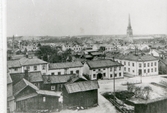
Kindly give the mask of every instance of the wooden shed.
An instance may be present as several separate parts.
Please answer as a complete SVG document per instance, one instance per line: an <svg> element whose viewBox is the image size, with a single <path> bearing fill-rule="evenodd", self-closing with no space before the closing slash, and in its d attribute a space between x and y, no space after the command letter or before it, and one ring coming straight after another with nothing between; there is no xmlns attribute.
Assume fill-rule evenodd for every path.
<svg viewBox="0 0 167 113"><path fill-rule="evenodd" d="M63 88L63 103L64 107L70 108L75 107L90 107L98 105L98 90L99 86L97 81L79 81L81 82L77 81L79 82L70 83L66 83Z"/></svg>
<svg viewBox="0 0 167 113"><path fill-rule="evenodd" d="M61 94L62 93L50 91L44 90L39 90L39 88L25 79L24 78L15 85L14 86L14 93L16 104L16 111L21 111L30 112L42 110L50 111L51 110L55 110L57 109L59 105L58 104L58 100Z"/></svg>

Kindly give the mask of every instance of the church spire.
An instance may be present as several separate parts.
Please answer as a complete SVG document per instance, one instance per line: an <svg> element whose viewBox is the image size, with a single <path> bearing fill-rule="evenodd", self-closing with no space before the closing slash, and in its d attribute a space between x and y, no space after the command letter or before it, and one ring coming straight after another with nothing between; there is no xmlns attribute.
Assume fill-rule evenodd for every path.
<svg viewBox="0 0 167 113"><path fill-rule="evenodd" d="M129 23L128 28L131 28L131 24L130 17L130 13L129 16Z"/></svg>
<svg viewBox="0 0 167 113"><path fill-rule="evenodd" d="M130 15L129 13L128 24L127 31L127 35L128 37L133 35L133 33L131 25Z"/></svg>

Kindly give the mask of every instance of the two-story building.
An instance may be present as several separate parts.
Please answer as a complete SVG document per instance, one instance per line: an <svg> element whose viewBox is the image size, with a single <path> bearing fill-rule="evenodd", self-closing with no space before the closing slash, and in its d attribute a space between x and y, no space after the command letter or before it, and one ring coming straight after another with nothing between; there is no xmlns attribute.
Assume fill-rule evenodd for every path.
<svg viewBox="0 0 167 113"><path fill-rule="evenodd" d="M120 78L124 77L123 72L123 65L115 61L109 60L95 60L93 61L89 61L85 62L83 70L83 73L88 76L90 76L88 77L92 80L101 79L105 79Z"/></svg>
<svg viewBox="0 0 167 113"><path fill-rule="evenodd" d="M73 74L82 75L83 73L83 64L81 62L77 61L76 62L72 62L58 63L53 63L49 64L49 69L47 74L50 75L60 75L69 74Z"/></svg>
<svg viewBox="0 0 167 113"><path fill-rule="evenodd" d="M11 60L7 62L10 74L11 73L24 73L25 70L28 70L30 72L41 71L42 74L46 74L48 69L48 63L40 59L36 58L22 58L18 60Z"/></svg>
<svg viewBox="0 0 167 113"><path fill-rule="evenodd" d="M128 55L122 56L115 58L115 60L122 64L123 66L124 64L124 72L125 72L130 75L134 75L136 76L138 75L142 76L140 75L144 76L153 75L158 75L158 59L151 55L136 55L130 54Z"/></svg>

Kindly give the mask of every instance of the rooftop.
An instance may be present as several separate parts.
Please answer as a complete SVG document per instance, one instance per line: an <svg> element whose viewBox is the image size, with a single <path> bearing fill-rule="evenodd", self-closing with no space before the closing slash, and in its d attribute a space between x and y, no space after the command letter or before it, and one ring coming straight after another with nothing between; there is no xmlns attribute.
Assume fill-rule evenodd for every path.
<svg viewBox="0 0 167 113"><path fill-rule="evenodd" d="M65 83L69 80L71 76L75 76L73 75L43 75L43 78L44 84L48 84L59 83Z"/></svg>
<svg viewBox="0 0 167 113"><path fill-rule="evenodd" d="M117 58L115 59L119 59L133 61L137 61L141 62L146 61L154 61L159 60L157 58L151 55L136 55L130 54L128 55L124 55L120 56Z"/></svg>
<svg viewBox="0 0 167 113"><path fill-rule="evenodd" d="M117 66L121 66L123 65L115 61L107 60L95 60L93 61L87 61L88 66L92 69L97 68L101 68L110 67Z"/></svg>
<svg viewBox="0 0 167 113"><path fill-rule="evenodd" d="M48 63L40 59L36 58L22 58L18 60L11 60L7 62L8 67L10 68L15 67L19 67L27 65L35 65L40 64L44 64Z"/></svg>
<svg viewBox="0 0 167 113"><path fill-rule="evenodd" d="M74 93L87 91L94 90L99 88L98 82L96 81L81 81L83 82L79 82L69 83L65 84L65 87L68 93Z"/></svg>
<svg viewBox="0 0 167 113"><path fill-rule="evenodd" d="M60 63L51 63L49 66L49 68L50 70L54 69L58 69L71 68L82 67L83 66L81 62L77 61L76 62L72 62Z"/></svg>

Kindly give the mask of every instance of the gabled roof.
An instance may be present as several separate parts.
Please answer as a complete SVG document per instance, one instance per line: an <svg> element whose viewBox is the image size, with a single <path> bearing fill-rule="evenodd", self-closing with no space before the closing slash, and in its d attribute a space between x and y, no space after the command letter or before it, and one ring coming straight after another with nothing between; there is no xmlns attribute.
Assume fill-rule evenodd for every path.
<svg viewBox="0 0 167 113"><path fill-rule="evenodd" d="M14 96L15 96L28 86L34 89L35 90L39 90L38 87L37 87L25 79L23 77L23 79L16 84L15 84L13 88Z"/></svg>
<svg viewBox="0 0 167 113"><path fill-rule="evenodd" d="M152 61L159 60L157 58L151 55L138 55L128 54L130 55L126 55L116 58L119 59L133 61L141 61L139 62L148 61Z"/></svg>
<svg viewBox="0 0 167 113"><path fill-rule="evenodd" d="M43 75L43 83L46 84L52 84L61 83L65 83L69 80L71 76L75 76L73 75Z"/></svg>
<svg viewBox="0 0 167 113"><path fill-rule="evenodd" d="M29 65L36 65L40 64L44 64L48 63L40 59L36 58L22 58L18 60L12 60L7 62L8 67L10 68L15 67L19 67Z"/></svg>
<svg viewBox="0 0 167 113"><path fill-rule="evenodd" d="M42 82L43 80L42 75L40 71L35 71L37 72L28 72L28 78L30 82ZM26 73L13 73L11 74L10 74L13 81L13 83L14 85L22 79L24 78L25 74Z"/></svg>
<svg viewBox="0 0 167 113"><path fill-rule="evenodd" d="M29 72L28 74L30 83L31 82L42 82L43 80L42 75L40 71L36 71L38 72Z"/></svg>
<svg viewBox="0 0 167 113"><path fill-rule="evenodd" d="M115 61L107 60L95 60L93 61L87 61L88 66L92 69L99 68L103 68L115 66L121 66L123 65Z"/></svg>
<svg viewBox="0 0 167 113"><path fill-rule="evenodd" d="M94 90L99 88L98 82L96 81L81 81L83 82L79 82L69 83L65 84L65 87L68 93L74 93L87 91Z"/></svg>
<svg viewBox="0 0 167 113"><path fill-rule="evenodd" d="M57 97L61 96L61 92L50 91L46 90L37 90L37 92L36 90L37 94L44 95L55 96L59 96Z"/></svg>
<svg viewBox="0 0 167 113"><path fill-rule="evenodd" d="M49 70L58 69L70 68L81 67L83 66L81 62L77 61L76 62L72 62L60 63L51 63L49 66Z"/></svg>
<svg viewBox="0 0 167 113"><path fill-rule="evenodd" d="M12 81L11 77L9 73L7 73L7 84L13 83L12 82Z"/></svg>
<svg viewBox="0 0 167 113"><path fill-rule="evenodd" d="M80 81L87 81L87 79L83 76L71 76L68 82L72 83Z"/></svg>

